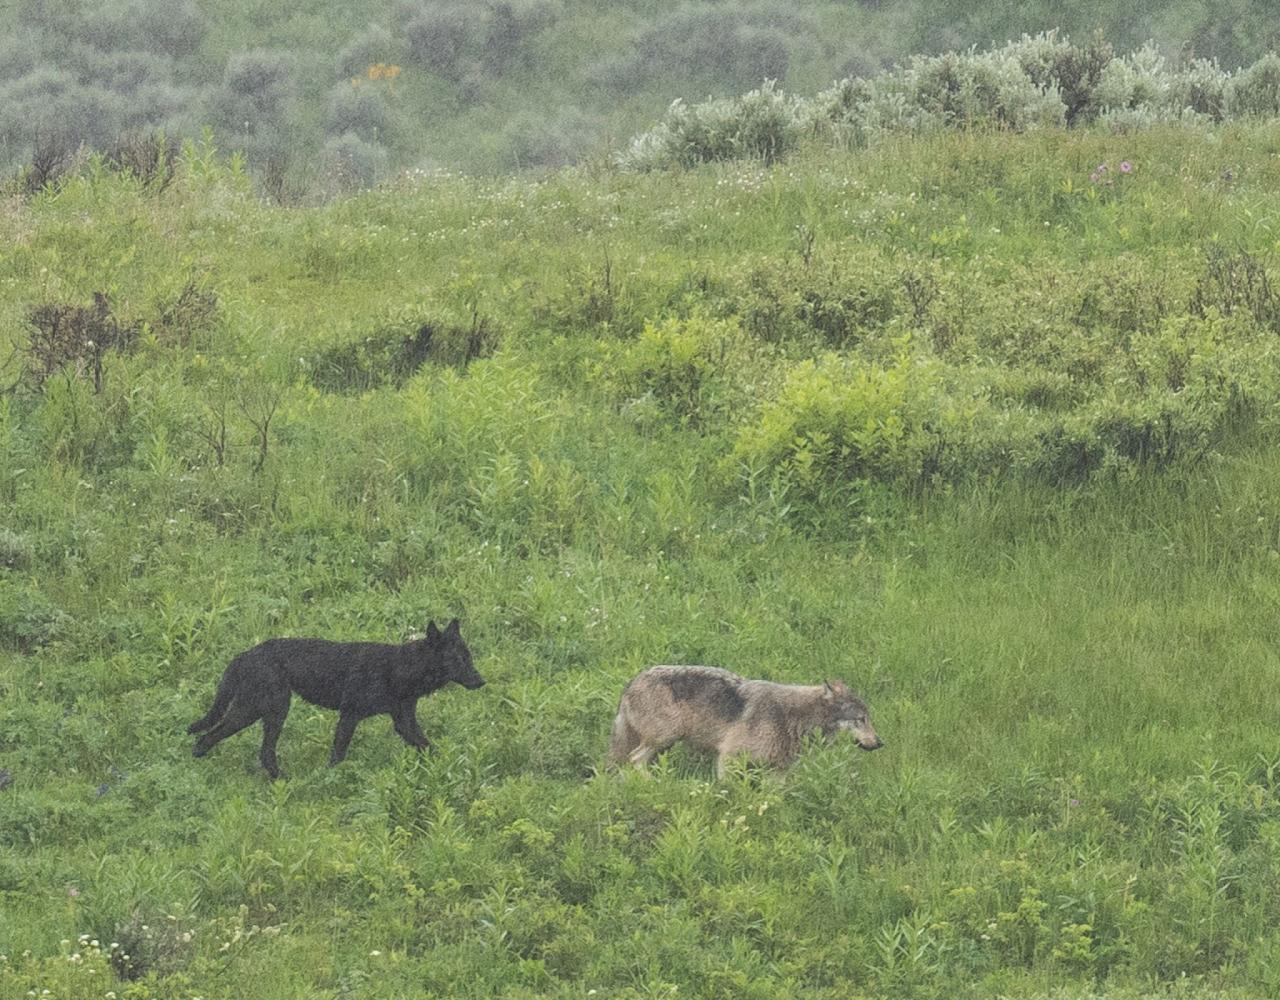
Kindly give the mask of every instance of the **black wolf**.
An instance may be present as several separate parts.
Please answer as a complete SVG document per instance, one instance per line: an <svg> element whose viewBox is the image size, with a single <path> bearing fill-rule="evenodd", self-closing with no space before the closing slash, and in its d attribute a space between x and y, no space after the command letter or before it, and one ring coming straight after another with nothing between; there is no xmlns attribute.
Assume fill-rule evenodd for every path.
<svg viewBox="0 0 1280 1000"><path fill-rule="evenodd" d="M469 689L481 688L485 682L472 665L471 654L461 637L457 618L442 631L430 622L425 638L398 645L302 638L270 639L235 657L224 672L209 712L189 727L188 733L204 733L194 746L193 756L202 757L217 743L261 719L264 725L260 762L273 779L279 776L276 745L291 704L291 692L297 692L305 701L340 712L329 764L342 762L356 726L365 717L385 713L391 716L396 732L409 744L421 749L430 744L416 721L416 701L453 681Z"/></svg>

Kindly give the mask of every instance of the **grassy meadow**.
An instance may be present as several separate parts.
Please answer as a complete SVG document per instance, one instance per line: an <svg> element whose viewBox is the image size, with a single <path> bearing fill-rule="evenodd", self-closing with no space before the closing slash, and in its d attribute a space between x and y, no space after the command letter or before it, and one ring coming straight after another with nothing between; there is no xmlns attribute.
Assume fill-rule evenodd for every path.
<svg viewBox="0 0 1280 1000"><path fill-rule="evenodd" d="M74 998L767 997L1253 998L1280 994L1280 746L1276 745L1280 572L1280 459L1272 443L1280 401L1280 297L1271 267L1280 236L1280 126L891 137L871 150L639 174L600 168L494 182L428 172L322 207L283 208L260 201L243 172L195 144L170 183L144 184L95 164L57 188L0 204L0 997ZM325 767L335 716L296 700L279 746L285 781L268 782L257 763L257 727L193 761L185 726L205 710L228 658L269 635L396 641L458 615L487 687L444 690L418 706L434 751L419 758L378 718L361 725L343 766ZM840 676L867 699L885 750L815 742L786 777L743 770L718 783L711 761L677 747L649 775L599 773L621 686L652 662L710 663L788 683Z"/></svg>

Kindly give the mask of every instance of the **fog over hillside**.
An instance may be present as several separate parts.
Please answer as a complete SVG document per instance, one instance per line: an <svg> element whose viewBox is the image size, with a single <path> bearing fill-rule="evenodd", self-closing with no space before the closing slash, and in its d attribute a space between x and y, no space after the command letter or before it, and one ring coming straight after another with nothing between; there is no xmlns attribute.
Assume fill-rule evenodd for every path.
<svg viewBox="0 0 1280 1000"><path fill-rule="evenodd" d="M1151 40L1174 67L1205 59L1229 70L1255 61L1276 45L1277 25L1263 0L1134 5L994 2L978 6L959 0L863 0L853 3L735 0L594 4L578 0L325 0L303 5L183 0L21 0L0 16L0 169L10 176L25 165L66 159L87 146L129 162L139 136L197 137L209 130L219 150L241 150L267 192L284 198L367 186L402 168L443 168L485 173L549 167L614 153L660 118L672 100L737 95L771 80L790 93L813 95L839 79L873 76L916 55L989 48L1026 34L1053 30L1081 45L1101 37L1118 53L1132 52Z"/></svg>

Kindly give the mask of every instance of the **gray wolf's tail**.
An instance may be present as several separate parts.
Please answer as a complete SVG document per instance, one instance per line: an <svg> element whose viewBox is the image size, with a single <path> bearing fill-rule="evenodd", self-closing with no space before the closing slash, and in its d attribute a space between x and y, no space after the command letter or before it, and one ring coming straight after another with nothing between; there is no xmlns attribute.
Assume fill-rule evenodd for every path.
<svg viewBox="0 0 1280 1000"><path fill-rule="evenodd" d="M236 684L237 661L233 661L228 667L218 685L213 703L207 714L191 724L186 731L190 734L201 733L211 728L222 718L234 697Z"/></svg>

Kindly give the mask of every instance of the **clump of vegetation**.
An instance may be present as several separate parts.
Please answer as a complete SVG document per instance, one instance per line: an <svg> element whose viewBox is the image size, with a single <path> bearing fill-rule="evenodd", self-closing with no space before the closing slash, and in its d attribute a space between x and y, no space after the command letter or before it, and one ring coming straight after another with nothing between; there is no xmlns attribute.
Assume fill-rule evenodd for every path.
<svg viewBox="0 0 1280 1000"><path fill-rule="evenodd" d="M653 169L669 167L690 167L707 161L750 158L773 162L795 147L804 133L804 123L799 112L800 103L777 89L772 81L766 81L761 87L739 97L714 100L690 106L679 100L673 102L662 121L655 128L636 137L618 161L625 167L636 169Z"/></svg>
<svg viewBox="0 0 1280 1000"><path fill-rule="evenodd" d="M30 568L34 560L35 554L34 547L30 539L26 535L12 531L6 528L0 528L0 568L14 570L25 570Z"/></svg>
<svg viewBox="0 0 1280 1000"><path fill-rule="evenodd" d="M217 294L200 278L188 278L173 296L162 301L158 306L157 314L150 324L150 330L160 342L167 344L188 345L215 326L219 316L219 302Z"/></svg>
<svg viewBox="0 0 1280 1000"><path fill-rule="evenodd" d="M211 94L209 114L230 149L243 150L257 166L268 192L279 200L286 195L298 105L297 60L292 52L268 49L253 49L234 53L228 58L221 83Z"/></svg>
<svg viewBox="0 0 1280 1000"><path fill-rule="evenodd" d="M95 394L103 389L103 359L109 351L130 349L140 330L136 324L122 324L112 312L106 294L95 291L92 306L82 306L60 303L49 303L33 308L28 314L29 334L24 349L27 376L38 387L64 368L81 377L91 377Z"/></svg>
<svg viewBox="0 0 1280 1000"><path fill-rule="evenodd" d="M721 3L713 6L683 5L647 25L626 52L603 62L593 72L604 84L619 91L639 88L659 77L683 81L695 93L706 88L721 90L750 88L765 80L784 81L788 74L791 46L812 43L819 30L815 21L791 8L766 4Z"/></svg>
<svg viewBox="0 0 1280 1000"><path fill-rule="evenodd" d="M181 143L178 137L158 133L136 134L121 134L114 144L103 151L102 160L104 164L123 173L129 174L143 184L156 191L163 191L172 180L177 169L181 151Z"/></svg>
<svg viewBox="0 0 1280 1000"><path fill-rule="evenodd" d="M499 340L497 328L489 318L474 314L468 324L433 317L429 319L411 311L380 323L369 334L353 339L346 338L320 351L308 363L311 380L319 387L334 392L360 392L386 385L401 386L427 362L465 367L470 361L491 354Z"/></svg>
<svg viewBox="0 0 1280 1000"><path fill-rule="evenodd" d="M736 321L712 319L697 312L686 318L669 318L657 323L648 323L635 339L601 343L599 358L590 364L593 379L607 386L631 414L641 419L650 405L682 426L699 427L717 419L723 420L751 405L751 397L768 383L770 365L765 352L755 349Z"/></svg>
<svg viewBox="0 0 1280 1000"><path fill-rule="evenodd" d="M34 585L0 576L0 649L30 654L67 635L72 621L71 616Z"/></svg>
<svg viewBox="0 0 1280 1000"><path fill-rule="evenodd" d="M1121 131L1173 121L1276 116L1280 107L1280 57L1269 55L1234 74L1205 59L1170 61L1152 43L1120 57L1098 36L1080 46L1051 31L986 50L911 57L906 63L866 77L848 77L810 99L784 95L769 87L734 100L719 98L691 106L676 104L654 128L637 136L618 160L625 167L643 169L690 165L708 160L744 158L776 158L795 146L799 137L811 134L828 143L863 146L894 134L929 134L948 129L1005 129L1020 131L1063 125L1084 126L1101 121ZM749 139L762 133L787 139Z"/></svg>
<svg viewBox="0 0 1280 1000"><path fill-rule="evenodd" d="M742 278L735 305L747 330L766 341L779 342L800 338L818 341L832 347L849 347L859 340L883 331L900 310L898 280L881 262L851 259L816 261L784 257L752 266Z"/></svg>
<svg viewBox="0 0 1280 1000"><path fill-rule="evenodd" d="M318 168L323 179L325 192L331 195L370 188L387 174L389 157L385 147L373 141L368 141L355 132L345 132L326 141L319 158Z"/></svg>

